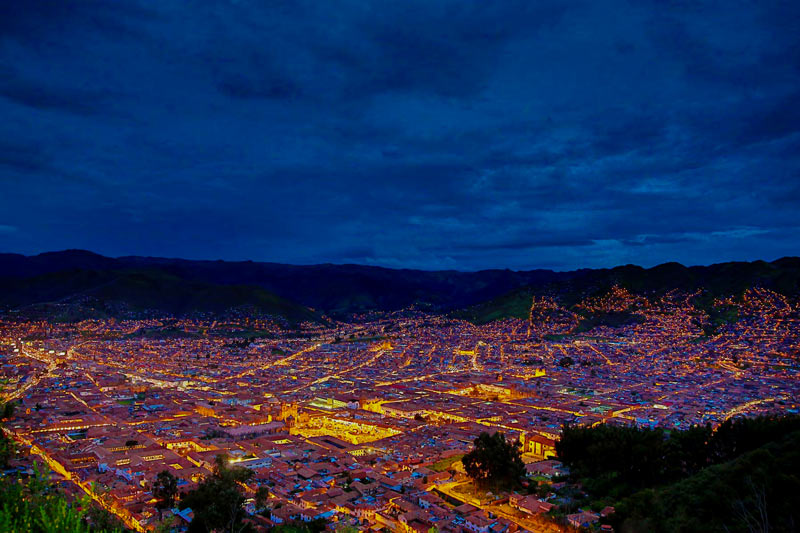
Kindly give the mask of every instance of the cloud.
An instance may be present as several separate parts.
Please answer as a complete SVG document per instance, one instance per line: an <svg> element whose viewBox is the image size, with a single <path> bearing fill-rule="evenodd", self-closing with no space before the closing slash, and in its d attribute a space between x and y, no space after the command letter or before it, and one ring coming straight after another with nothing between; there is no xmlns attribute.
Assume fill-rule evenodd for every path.
<svg viewBox="0 0 800 533"><path fill-rule="evenodd" d="M0 171L11 172L22 174L41 172L46 171L49 167L49 159L44 153L42 147L32 143L27 143L12 139L0 139Z"/></svg>
<svg viewBox="0 0 800 533"><path fill-rule="evenodd" d="M790 255L800 234L795 221L800 182L800 75L799 8L793 3L650 3L423 1L375 4L353 1L335 3L234 1L185 4L130 1L12 0L0 3L0 211L26 232L4 233L5 248L26 252L81 247L115 255L137 254L303 262L354 262L428 268L569 268L676 260L685 263Z"/></svg>
<svg viewBox="0 0 800 533"><path fill-rule="evenodd" d="M0 96L20 105L39 110L54 110L80 114L88 114L95 111L99 96L90 92L85 92L77 90L51 87L42 82L34 82L10 78L0 81Z"/></svg>
<svg viewBox="0 0 800 533"><path fill-rule="evenodd" d="M457 243L446 245L444 248L448 250L467 251L493 251L516 250L533 250L538 248L561 247L581 247L594 245L594 241L586 239L573 239L556 236L548 237L545 236L537 238L519 239L511 241L489 242L475 242ZM437 246L430 251L442 250L442 246Z"/></svg>

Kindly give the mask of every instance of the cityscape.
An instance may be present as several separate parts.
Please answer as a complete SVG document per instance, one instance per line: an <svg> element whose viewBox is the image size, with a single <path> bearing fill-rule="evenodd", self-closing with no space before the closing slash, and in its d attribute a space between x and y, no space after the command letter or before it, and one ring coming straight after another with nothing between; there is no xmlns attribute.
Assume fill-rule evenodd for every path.
<svg viewBox="0 0 800 533"><path fill-rule="evenodd" d="M324 523L333 529L404 531L571 531L580 528L611 529L603 519L615 509L577 508L563 491L569 470L559 459L556 444L565 426L631 426L684 430L696 425L714 428L734 418L798 414L800 393L800 318L798 302L766 288L750 288L737 298L715 300L715 307L736 308L736 319L710 329L709 316L696 306L700 294L673 290L648 298L615 285L566 309L554 298L532 295L527 318L505 318L482 324L412 308L355 315L348 321L301 322L291 328L279 320L233 313L226 317L148 317L57 322L6 315L1 324L3 401L17 406L3 429L23 453L8 463L9 468L28 472L35 461L48 466L53 481L69 495L87 495L133 531L152 531L165 522L176 531L190 528L195 511L187 506L157 509L156 486L159 473L174 475L178 495L191 494L215 469L217 458L253 472L241 486L243 522L259 530L297 523ZM484 431L518 441L528 486L501 493L479 490L460 461ZM610 316L629 312L634 321L586 326L586 316Z"/></svg>
<svg viewBox="0 0 800 533"><path fill-rule="evenodd" d="M796 0L329 0L0 0L0 533L798 533L800 529L800 81L800 1Z"/></svg>

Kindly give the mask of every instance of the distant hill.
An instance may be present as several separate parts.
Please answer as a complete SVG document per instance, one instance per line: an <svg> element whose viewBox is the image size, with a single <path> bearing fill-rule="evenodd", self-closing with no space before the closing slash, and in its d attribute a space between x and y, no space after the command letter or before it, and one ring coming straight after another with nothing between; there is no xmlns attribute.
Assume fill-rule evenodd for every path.
<svg viewBox="0 0 800 533"><path fill-rule="evenodd" d="M218 285L183 279L159 270L105 270L71 269L24 278L0 278L0 306L40 314L54 314L65 319L75 319L120 316L143 311L160 312L175 316L186 316L198 313L221 315L239 310L252 315L272 316L291 324L307 321L321 322L321 315L308 308L280 297L260 287L240 285Z"/></svg>
<svg viewBox="0 0 800 533"><path fill-rule="evenodd" d="M622 287L635 294L650 295L660 295L672 290L690 293L702 290L702 294L697 300L697 305L702 308L709 305L713 298L740 295L749 288L758 287L769 289L792 298L800 295L800 257L787 257L774 261L732 262L703 266L687 267L677 263L667 263L647 269L632 265L621 266L610 269L578 270L552 281L520 287L494 298L459 311L454 315L480 323L510 317L527 318L533 295L554 297L565 308L573 307L585 298L604 294L613 286Z"/></svg>
<svg viewBox="0 0 800 533"><path fill-rule="evenodd" d="M142 257L107 258L87 251L70 250L27 257L16 254L0 254L0 279L11 281L69 271L76 277L78 271L136 271L159 272L185 281L220 286L243 285L259 287L284 298L327 313L340 315L375 310L394 310L418 304L437 310L450 310L472 305L525 285L543 283L562 278L565 274L544 270L517 272L506 270L489 270L477 272L399 270L357 265L336 265L328 264L305 266L253 262L205 261ZM63 280L67 288L72 281Z"/></svg>
<svg viewBox="0 0 800 533"><path fill-rule="evenodd" d="M790 296L800 294L800 258L786 258L771 262L734 262L691 268L672 262L647 269L631 265L595 270L584 269L570 272L490 270L476 272L408 270L355 265L336 265L328 264L304 266L254 262L206 261L144 257L109 258L83 250L69 250L30 256L0 253L0 307L15 308L53 302L92 301L95 308L113 314L117 308L154 309L175 314L198 312L219 313L232 308L252 307L261 312L281 316L292 322L319 317L319 313L337 316L375 310L387 311L417 305L434 312L450 312L479 323L512 316L527 317L532 295L553 296L563 307L571 307L585 298L601 294L616 284L638 294L657 293L676 289L688 292L704 288L709 295L739 294L751 287L765 287Z"/></svg>

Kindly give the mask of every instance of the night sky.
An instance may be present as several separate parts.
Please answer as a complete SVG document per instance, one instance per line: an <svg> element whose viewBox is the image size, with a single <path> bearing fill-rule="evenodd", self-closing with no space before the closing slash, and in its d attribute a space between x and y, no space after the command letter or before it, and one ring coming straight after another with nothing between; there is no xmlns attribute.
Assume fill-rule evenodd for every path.
<svg viewBox="0 0 800 533"><path fill-rule="evenodd" d="M800 1L698 2L437 1L355 1L1 0L0 19L0 251L27 253L79 247L105 254L314 263L355 263L427 269L538 268L568 269L634 263L649 266L669 261L700 265L730 260L774 259L800 252Z"/></svg>

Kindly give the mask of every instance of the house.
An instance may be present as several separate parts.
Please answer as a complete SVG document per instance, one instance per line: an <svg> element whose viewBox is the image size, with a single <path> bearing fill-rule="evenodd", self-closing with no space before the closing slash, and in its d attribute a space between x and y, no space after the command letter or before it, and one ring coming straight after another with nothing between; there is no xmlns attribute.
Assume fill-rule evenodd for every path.
<svg viewBox="0 0 800 533"><path fill-rule="evenodd" d="M549 478L558 475L564 475L568 473L568 469L560 462L551 459L527 464L525 465L528 475L540 474Z"/></svg>
<svg viewBox="0 0 800 533"><path fill-rule="evenodd" d="M296 520L300 518L302 511L300 508L291 503L287 503L271 510L270 513L270 520L278 524L280 524L292 520Z"/></svg>
<svg viewBox="0 0 800 533"><path fill-rule="evenodd" d="M467 529L476 533L488 533L492 524L483 514L481 511L467 516L465 520L465 526Z"/></svg>
<svg viewBox="0 0 800 533"><path fill-rule="evenodd" d="M568 515L567 514L567 519L570 524L574 527L590 527L594 523L598 521L600 516L595 513L584 511Z"/></svg>
<svg viewBox="0 0 800 533"><path fill-rule="evenodd" d="M615 512L615 508L612 506L608 506L601 510L600 515L603 519L611 515Z"/></svg>
<svg viewBox="0 0 800 533"><path fill-rule="evenodd" d="M553 506L553 504L540 500L533 495L523 496L515 493L509 496L509 505L513 508L530 515L548 512Z"/></svg>

